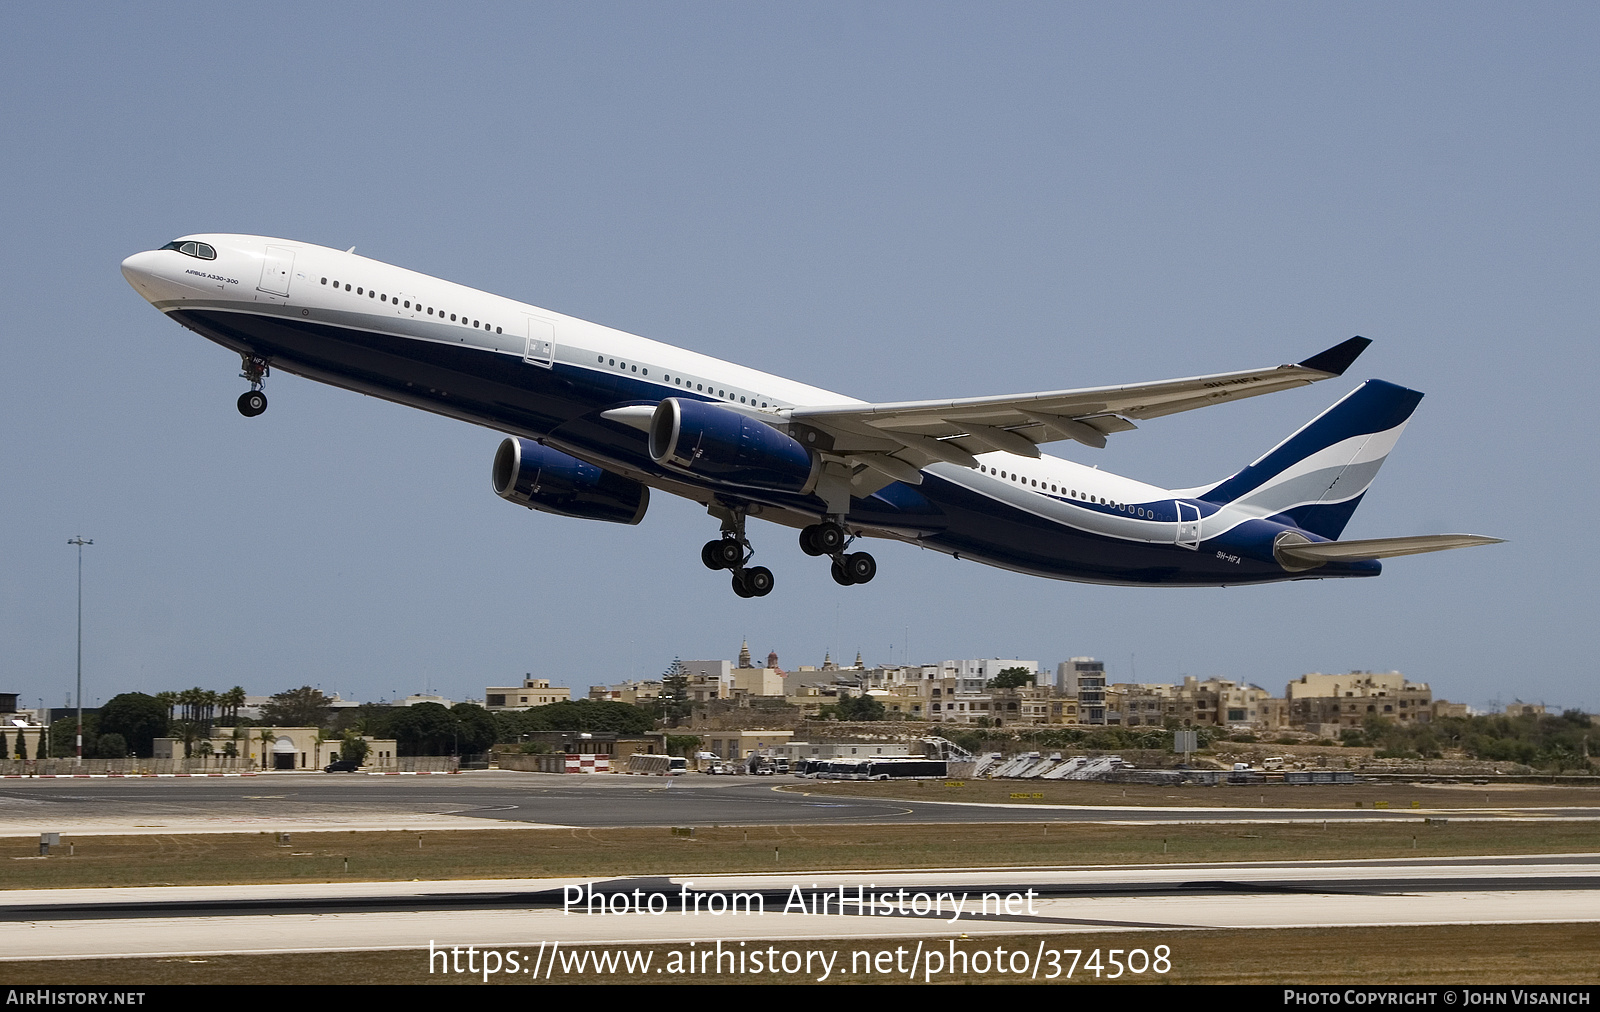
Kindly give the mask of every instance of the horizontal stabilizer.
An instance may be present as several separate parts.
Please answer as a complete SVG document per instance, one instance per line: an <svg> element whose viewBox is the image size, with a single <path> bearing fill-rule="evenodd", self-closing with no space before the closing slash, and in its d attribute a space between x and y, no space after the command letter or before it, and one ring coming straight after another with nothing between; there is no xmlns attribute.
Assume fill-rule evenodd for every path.
<svg viewBox="0 0 1600 1012"><path fill-rule="evenodd" d="M1287 569L1298 570L1313 568L1333 561L1365 561L1487 544L1502 543L1503 539L1464 534L1450 534L1328 542L1305 542L1297 535L1286 533L1279 536L1274 546L1274 555Z"/></svg>

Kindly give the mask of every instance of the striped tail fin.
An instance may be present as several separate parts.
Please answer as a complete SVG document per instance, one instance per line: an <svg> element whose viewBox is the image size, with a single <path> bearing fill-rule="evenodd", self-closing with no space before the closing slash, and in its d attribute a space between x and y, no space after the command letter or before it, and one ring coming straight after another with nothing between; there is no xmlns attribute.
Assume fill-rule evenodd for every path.
<svg viewBox="0 0 1600 1012"><path fill-rule="evenodd" d="M1247 467L1202 493L1198 497L1218 505L1229 504L1263 517L1285 515L1297 527L1328 539L1338 538L1424 394L1380 380L1369 380Z"/></svg>

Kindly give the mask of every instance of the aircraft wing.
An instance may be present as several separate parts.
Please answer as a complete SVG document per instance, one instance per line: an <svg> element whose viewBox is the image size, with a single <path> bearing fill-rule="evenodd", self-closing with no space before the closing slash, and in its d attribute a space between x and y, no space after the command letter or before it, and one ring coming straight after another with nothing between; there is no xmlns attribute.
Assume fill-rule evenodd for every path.
<svg viewBox="0 0 1600 1012"><path fill-rule="evenodd" d="M1038 458L1037 444L1068 439L1103 448L1108 434L1135 428L1134 419L1147 419L1304 385L1341 375L1371 341L1354 337L1301 362L1274 367L1138 384L952 400L843 405L793 409L791 421L820 430L832 439L831 452L850 456L892 478L921 482L915 471L935 460L976 467L975 453L1005 451Z"/></svg>

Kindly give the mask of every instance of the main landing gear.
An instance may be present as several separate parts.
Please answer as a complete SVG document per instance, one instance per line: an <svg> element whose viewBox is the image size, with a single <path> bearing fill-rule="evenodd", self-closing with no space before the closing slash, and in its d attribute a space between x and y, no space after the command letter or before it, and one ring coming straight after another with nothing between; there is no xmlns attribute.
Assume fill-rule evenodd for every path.
<svg viewBox="0 0 1600 1012"><path fill-rule="evenodd" d="M801 531L799 539L802 550L810 556L828 555L832 558L831 574L836 583L845 586L870 582L876 574L877 568L874 558L866 552L850 553L846 551L853 539L849 538L842 524L831 519L808 526Z"/></svg>
<svg viewBox="0 0 1600 1012"><path fill-rule="evenodd" d="M773 574L765 567L747 565L754 554L745 533L745 511L719 508L712 513L722 518L722 537L704 544L701 551L702 562L708 569L731 571L733 591L742 598L763 597L770 593L774 584ZM847 549L854 539L849 536L842 523L832 519L808 526L800 532L800 546L810 556L828 556L832 559L831 574L836 583L846 586L870 582L876 574L877 568L874 558L866 552L849 553Z"/></svg>
<svg viewBox="0 0 1600 1012"><path fill-rule="evenodd" d="M745 567L754 554L745 533L745 515L743 511L734 511L724 520L721 538L705 543L700 556L704 565L711 570L729 570L732 575L732 589L740 598L765 597L774 587L774 575L765 567Z"/></svg>
<svg viewBox="0 0 1600 1012"><path fill-rule="evenodd" d="M263 413L267 407L267 399L262 389L264 379L270 372L267 361L253 356L245 355L243 359L243 368L240 375L250 383L251 389L238 398L237 405L239 412L246 417L255 417Z"/></svg>

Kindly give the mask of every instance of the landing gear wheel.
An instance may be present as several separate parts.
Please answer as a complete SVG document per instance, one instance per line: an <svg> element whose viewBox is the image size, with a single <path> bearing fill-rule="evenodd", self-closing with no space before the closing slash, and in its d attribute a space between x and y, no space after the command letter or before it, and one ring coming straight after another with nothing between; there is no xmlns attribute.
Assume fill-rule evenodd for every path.
<svg viewBox="0 0 1600 1012"><path fill-rule="evenodd" d="M721 564L720 568L732 569L741 565L745 558L744 546L738 541L733 539L723 539L715 543L715 556Z"/></svg>
<svg viewBox="0 0 1600 1012"><path fill-rule="evenodd" d="M241 395L236 403L239 411L244 417L255 417L263 413L267 407L267 399L263 392L256 390L251 390Z"/></svg>
<svg viewBox="0 0 1600 1012"><path fill-rule="evenodd" d="M844 547L848 536L842 526L831 521L826 521L809 527L811 544L816 550L813 554L822 555L835 553Z"/></svg>
<svg viewBox="0 0 1600 1012"><path fill-rule="evenodd" d="M815 557L825 554L823 550L816 547L814 541L814 534L818 525L809 525L801 530L799 537L799 544L805 554Z"/></svg>
<svg viewBox="0 0 1600 1012"><path fill-rule="evenodd" d="M710 570L720 570L726 568L721 557L721 547L723 543L720 539L705 543L702 549L701 558L704 565Z"/></svg>
<svg viewBox="0 0 1600 1012"><path fill-rule="evenodd" d="M774 584L774 577L770 570L765 567L754 567L744 571L743 576L744 585L750 596L763 597L770 593Z"/></svg>
<svg viewBox="0 0 1600 1012"><path fill-rule="evenodd" d="M856 582L852 577L846 568L842 560L836 559L832 564L830 570L831 575L835 582L842 586L851 586Z"/></svg>
<svg viewBox="0 0 1600 1012"><path fill-rule="evenodd" d="M847 572L854 584L864 584L870 582L876 574L877 567L874 558L865 551L844 556L842 560L843 569Z"/></svg>
<svg viewBox="0 0 1600 1012"><path fill-rule="evenodd" d="M745 573L741 572L735 572L732 576L732 588L736 595L742 598L749 598L756 595L746 584Z"/></svg>

